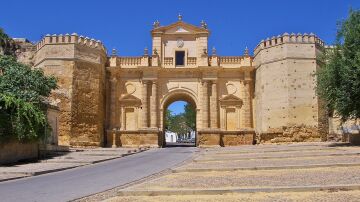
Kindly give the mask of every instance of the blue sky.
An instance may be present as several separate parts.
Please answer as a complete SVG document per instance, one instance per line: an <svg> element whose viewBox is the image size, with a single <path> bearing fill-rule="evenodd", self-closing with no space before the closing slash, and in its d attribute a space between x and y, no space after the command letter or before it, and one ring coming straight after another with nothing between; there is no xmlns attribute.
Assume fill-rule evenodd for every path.
<svg viewBox="0 0 360 202"><path fill-rule="evenodd" d="M184 107L187 102L183 101L177 101L175 102L174 102L168 106L168 108L171 112L171 113L175 115L184 112Z"/></svg>
<svg viewBox="0 0 360 202"><path fill-rule="evenodd" d="M75 0L47 1L37 0L39 1L18 0L3 2L0 14L0 24L11 37L25 37L32 41L36 41L49 32L50 34L71 33L76 32L83 35L103 41L109 51L113 48L118 49L118 54L126 56L141 55L145 46L151 47L150 31L155 20L159 20L162 25L166 25L176 21L178 12L182 13L184 21L198 26L203 18L208 24L211 34L209 41L209 47L215 46L219 55L241 55L247 45L251 51L262 39L287 32L291 33L306 32L313 32L322 38L327 43L332 43L335 37L337 21L346 17L350 6L354 8L360 8L360 0L276 0L239 1L224 0L220 1L204 0L189 0L115 1Z"/></svg>
<svg viewBox="0 0 360 202"><path fill-rule="evenodd" d="M315 33L329 45L334 42L336 31L336 21L346 18L350 7L360 9L360 0L259 0L255 1L231 0L214 1L210 0L190 0L114 1L77 0L41 1L16 0L3 2L0 14L0 26L12 37L25 37L32 41L37 41L46 34L61 34L77 32L78 34L101 40L109 50L116 47L119 55L128 56L142 55L144 47L151 47L150 31L155 20L159 20L162 26L176 21L179 11L183 16L183 21L199 26L201 20L205 20L211 32L209 40L209 47L216 47L218 55L242 55L246 45L251 51L263 39L286 32ZM181 101L177 109L182 109Z"/></svg>

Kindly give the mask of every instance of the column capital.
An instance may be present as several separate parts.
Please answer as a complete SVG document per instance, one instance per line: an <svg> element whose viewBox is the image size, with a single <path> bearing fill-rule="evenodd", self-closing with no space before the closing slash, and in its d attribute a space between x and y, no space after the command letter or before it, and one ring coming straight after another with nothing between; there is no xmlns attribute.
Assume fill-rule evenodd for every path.
<svg viewBox="0 0 360 202"><path fill-rule="evenodd" d="M203 84L212 82L210 81L212 80L201 80L202 85Z"/></svg>
<svg viewBox="0 0 360 202"><path fill-rule="evenodd" d="M142 84L145 85L149 84L151 81L152 80L142 80Z"/></svg>
<svg viewBox="0 0 360 202"><path fill-rule="evenodd" d="M201 83L205 83L214 84L218 83L218 80L216 79L203 79L202 78Z"/></svg>

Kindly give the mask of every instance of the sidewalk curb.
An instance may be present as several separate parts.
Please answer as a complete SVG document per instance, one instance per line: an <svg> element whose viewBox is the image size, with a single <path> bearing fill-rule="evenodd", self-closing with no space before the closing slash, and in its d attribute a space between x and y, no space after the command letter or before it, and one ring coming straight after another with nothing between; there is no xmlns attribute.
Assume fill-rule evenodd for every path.
<svg viewBox="0 0 360 202"><path fill-rule="evenodd" d="M3 182L11 180L14 180L24 178L32 176L30 175L25 175L23 176L13 177L4 179L0 179L0 183Z"/></svg>
<svg viewBox="0 0 360 202"><path fill-rule="evenodd" d="M2 174L18 174L29 175L25 177L27 177L40 175L49 173L61 171L74 168L83 166L87 165L91 165L89 164L83 164L85 165L69 166L71 167L60 168L48 170L41 171L29 172L2 172Z"/></svg>
<svg viewBox="0 0 360 202"><path fill-rule="evenodd" d="M75 168L99 163L116 159L120 158L139 153L150 150L148 149L150 148L139 148L141 149L137 149L135 153L134 150L129 150L130 152L123 154L120 155L116 157L112 158L105 159L88 162L81 161L75 162L57 161L59 162L42 162L45 163L82 163L81 165L77 165L68 167L52 169L48 170L31 172L10 172L12 171L6 172L0 172L2 174L19 174L24 175L26 176L14 177L5 179L1 179L0 182L8 181L17 179L46 174L56 172L67 170Z"/></svg>
<svg viewBox="0 0 360 202"><path fill-rule="evenodd" d="M172 169L173 174L174 173L191 172L202 172L223 171L232 171L253 170L274 170L295 169L303 169L314 168L335 167L343 167L356 166L360 166L360 163L342 163L338 164L318 164L302 165L298 165L278 166L269 166L249 167L243 167L223 168L212 168L214 169L208 168L198 168L190 169Z"/></svg>
<svg viewBox="0 0 360 202"><path fill-rule="evenodd" d="M333 191L340 190L338 191L360 190L360 184L351 184L349 185L339 185L317 186L318 185L312 186L293 186L289 187L255 188L244 188L222 189L203 189L181 190L152 190L154 191L149 190L127 191L118 191L117 194L119 196L157 196L180 195L218 195L222 194L241 193L249 193L264 192L268 193L281 192L296 192L319 191Z"/></svg>
<svg viewBox="0 0 360 202"><path fill-rule="evenodd" d="M235 161L246 160L250 160L269 159L277 159L294 158L313 157L324 157L343 156L355 156L360 155L360 153L359 152L355 152L353 153L344 153L321 155L309 155L293 156L289 156L271 157L272 156L266 157L243 157L228 159L216 159L212 158L196 159L192 160L195 162L200 162L198 163L205 162L224 161Z"/></svg>
<svg viewBox="0 0 360 202"><path fill-rule="evenodd" d="M284 153L291 152L297 152L312 151L316 152L317 151L344 151L337 148L328 148L324 147L326 148L321 148L303 149L294 149L276 150L268 150L264 149L264 151L258 152L253 152L256 150L241 150L229 151L217 152L219 151L211 152L207 151L209 155L210 154L218 155L237 154L247 154L251 153L251 154L255 153L258 154L275 153L279 153L286 152Z"/></svg>

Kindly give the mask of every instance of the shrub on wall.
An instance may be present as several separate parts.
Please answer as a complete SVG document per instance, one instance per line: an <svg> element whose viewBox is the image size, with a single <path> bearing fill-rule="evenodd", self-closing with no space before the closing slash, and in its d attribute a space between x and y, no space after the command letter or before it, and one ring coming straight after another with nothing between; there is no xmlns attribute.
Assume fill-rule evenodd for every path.
<svg viewBox="0 0 360 202"><path fill-rule="evenodd" d="M25 141L36 140L44 136L46 128L48 128L46 116L46 105L44 101L50 94L51 90L56 89L56 78L52 76L49 77L44 75L44 72L40 69L32 69L29 67L16 61L15 57L9 56L0 56L0 140L3 141L8 138L16 138L21 141Z"/></svg>

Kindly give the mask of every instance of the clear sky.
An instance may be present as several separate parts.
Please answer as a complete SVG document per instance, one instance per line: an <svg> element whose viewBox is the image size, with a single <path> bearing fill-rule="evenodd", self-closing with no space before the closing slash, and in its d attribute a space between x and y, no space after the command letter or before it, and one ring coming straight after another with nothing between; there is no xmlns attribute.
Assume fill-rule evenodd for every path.
<svg viewBox="0 0 360 202"><path fill-rule="evenodd" d="M258 0L254 1L232 0L163 0L139 1L133 0L129 1L62 0L57 1L49 0L30 1L26 0L15 0L1 2L0 25L11 37L25 37L32 41L38 41L42 36L48 34L73 33L73 32L103 41L108 50L114 48L118 49L118 54L126 56L141 55L145 46L151 47L150 31L155 20L159 20L162 26L176 21L179 11L183 16L183 21L198 25L202 19L206 21L212 34L209 39L209 47L215 46L219 55L241 55L247 45L251 51L262 39L287 32L302 33L313 32L322 38L326 43L332 43L335 37L337 21L346 17L350 7L360 8L360 0Z"/></svg>
<svg viewBox="0 0 360 202"><path fill-rule="evenodd" d="M187 105L187 102L183 101L177 101L175 102L174 102L168 106L168 109L173 113L171 114L176 115L184 112L184 107L186 103Z"/></svg>
<svg viewBox="0 0 360 202"><path fill-rule="evenodd" d="M117 49L119 55L128 56L142 55L144 47L151 47L150 31L155 20L159 20L162 26L176 21L179 11L183 16L183 21L199 26L201 20L205 20L211 32L209 40L209 48L216 47L218 55L242 55L246 45L251 51L263 39L286 32L297 33L312 32L316 34L328 44L334 43L336 31L336 21L346 18L350 7L360 10L360 0L258 0L254 1L244 0L163 0L139 1L133 0L129 1L62 0L57 1L49 0L30 1L26 0L15 0L1 2L0 25L11 37L22 37L27 38L31 41L37 41L46 34L61 34L77 32L78 34L101 40L109 51L113 48ZM183 103L178 109L182 108Z"/></svg>

